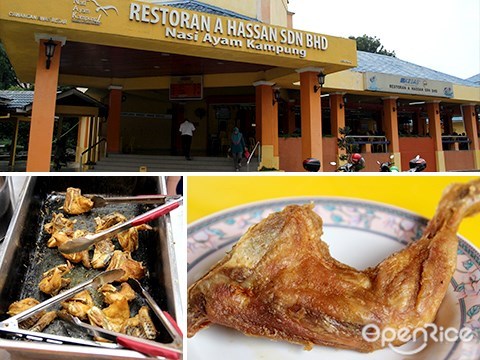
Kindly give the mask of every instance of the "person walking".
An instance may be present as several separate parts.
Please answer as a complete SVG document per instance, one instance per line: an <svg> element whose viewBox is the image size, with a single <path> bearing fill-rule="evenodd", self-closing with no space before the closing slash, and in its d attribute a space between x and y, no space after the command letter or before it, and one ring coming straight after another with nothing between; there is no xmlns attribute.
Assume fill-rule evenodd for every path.
<svg viewBox="0 0 480 360"><path fill-rule="evenodd" d="M241 162L243 155L244 151L247 150L246 146L245 141L242 134L237 127L235 127L231 136L231 150L234 164L235 168L235 171L239 171L241 166Z"/></svg>
<svg viewBox="0 0 480 360"><path fill-rule="evenodd" d="M195 132L195 126L188 119L184 119L186 120L180 125L179 131L181 132L182 146L183 151L184 155L187 160L192 160L190 155L190 151L193 135L194 130Z"/></svg>

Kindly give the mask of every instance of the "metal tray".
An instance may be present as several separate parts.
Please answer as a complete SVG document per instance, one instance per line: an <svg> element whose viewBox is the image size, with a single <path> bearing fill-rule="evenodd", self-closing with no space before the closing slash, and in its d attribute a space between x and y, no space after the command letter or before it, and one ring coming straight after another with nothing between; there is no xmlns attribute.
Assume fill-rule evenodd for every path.
<svg viewBox="0 0 480 360"><path fill-rule="evenodd" d="M55 266L66 262L57 250L46 247L46 242L49 237L43 230L43 225L51 219L52 215L63 204L64 196L52 195L52 192L64 192L68 186L78 187L85 193L98 194L106 196L132 196L142 194L164 193L166 189L163 177L135 176L113 176L109 177L87 176L52 177L40 176L26 178L24 190L19 200L4 241L0 246L0 320L7 318L6 311L11 302L30 296L42 301L48 296L38 291L38 284L43 272ZM134 259L142 261L149 274L140 282L149 291L162 309L166 310L175 317L179 319L181 309L177 277L173 238L169 216L164 216L153 223L154 231L140 233L139 249L131 254ZM78 346L61 345L7 340L0 340L0 349L5 348L10 354L21 353L22 357L32 351L36 359L43 355L47 358L83 357L84 352L95 358L140 358L145 357L138 353L122 349L83 348ZM76 216L78 228L93 226L93 217L105 215L117 210L129 218L135 216L149 209L151 205L118 204L92 210L89 214ZM68 326L60 320L56 320L43 332L76 337L87 337L84 333ZM71 273L72 287L99 272L93 269L85 269L80 264ZM157 327L160 333L156 341L169 342L170 337L158 322ZM138 298L131 307L132 314L144 303Z"/></svg>

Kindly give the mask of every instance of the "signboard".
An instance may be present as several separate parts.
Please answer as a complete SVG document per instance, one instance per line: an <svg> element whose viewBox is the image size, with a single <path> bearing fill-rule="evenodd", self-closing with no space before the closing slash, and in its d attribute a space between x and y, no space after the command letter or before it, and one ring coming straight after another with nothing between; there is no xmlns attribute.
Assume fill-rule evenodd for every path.
<svg viewBox="0 0 480 360"><path fill-rule="evenodd" d="M203 97L203 76L183 76L181 77L172 77L170 82L169 95L170 100L201 100Z"/></svg>
<svg viewBox="0 0 480 360"><path fill-rule="evenodd" d="M369 72L364 73L365 90L396 93L440 97L453 98L453 84L448 82L438 81L412 77L392 75L388 74Z"/></svg>
<svg viewBox="0 0 480 360"><path fill-rule="evenodd" d="M75 41L144 50L159 51L166 53L196 56L296 69L308 67L328 67L328 73L354 67L357 63L355 40L324 35L260 22L254 20L242 19L173 7L159 1L113 0L74 0L66 1L28 0L0 0L0 24L6 24L6 33L10 35L7 39L2 38L2 42L11 47L8 41L15 42L13 34L16 30L17 23L33 23L46 29L35 28L36 32L43 34L60 33L70 41ZM22 35L30 31L30 27L24 27Z"/></svg>

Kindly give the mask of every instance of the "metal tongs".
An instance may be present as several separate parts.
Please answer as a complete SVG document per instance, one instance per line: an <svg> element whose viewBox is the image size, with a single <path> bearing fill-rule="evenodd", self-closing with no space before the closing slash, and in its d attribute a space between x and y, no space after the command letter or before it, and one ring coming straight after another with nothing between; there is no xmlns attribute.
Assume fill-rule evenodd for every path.
<svg viewBox="0 0 480 360"><path fill-rule="evenodd" d="M104 207L110 204L127 203L155 204L162 204L171 200L176 200L181 197L176 195L172 196L158 194L150 195L127 196L115 197L105 197L98 195L89 195L87 194L82 196L84 196L90 199L94 203L93 207L96 208Z"/></svg>
<svg viewBox="0 0 480 360"><path fill-rule="evenodd" d="M182 344L183 339L183 335L181 330L178 325L172 317L167 311L163 311L158 305L149 293L143 288L138 280L131 278L127 280L128 283L136 293L142 296L146 301L152 310L161 321L174 341L174 344Z"/></svg>
<svg viewBox="0 0 480 360"><path fill-rule="evenodd" d="M145 299L152 310L162 322L165 327L173 339L173 343L170 345L157 343L150 340L142 339L123 334L118 333L82 322L79 318L63 311L57 312L60 318L84 329L93 336L104 338L127 348L152 356L161 356L167 359L177 360L182 352L181 350L183 337L182 333L175 321L166 311L162 311L156 302L144 288L140 284L137 280L131 278L127 281L134 291Z"/></svg>
<svg viewBox="0 0 480 360"><path fill-rule="evenodd" d="M121 268L103 272L93 278L55 296L27 310L0 322L0 333L10 337L22 338L30 340L39 341L55 344L62 344L79 345L99 347L116 348L122 347L137 351L152 356L161 356L167 359L178 360L183 350L177 348L181 346L174 337L175 342L173 346L152 341L141 339L118 333L84 323L77 318L62 311L56 313L63 319L72 322L81 327L87 329L90 334L101 337L114 342L113 344L49 334L19 329L18 324L37 313L60 302L61 301L70 298L76 294L88 288L92 288L97 289L104 284L113 282L121 278L126 273Z"/></svg>
<svg viewBox="0 0 480 360"><path fill-rule="evenodd" d="M172 195L156 194L148 195L126 196L119 196L115 197L111 196L105 196L93 194L82 194L83 197L90 199L93 203L93 208L99 208L104 207L111 204L130 203L151 204L162 204L169 201L178 199L182 196L178 195ZM65 196L67 192L54 192L51 194L56 195Z"/></svg>
<svg viewBox="0 0 480 360"><path fill-rule="evenodd" d="M35 306L5 320L0 323L0 332L8 336L57 344L85 345L99 347L104 347L106 345L93 341L72 338L63 336L39 333L27 330L19 329L19 323L39 312L49 307L54 305L63 300L67 299L88 288L92 288L96 289L105 284L110 283L124 276L124 270L118 269L106 271L99 274L93 278L55 296ZM108 347L118 347L115 345L108 344Z"/></svg>
<svg viewBox="0 0 480 360"><path fill-rule="evenodd" d="M168 202L134 218L109 228L107 230L94 234L88 234L64 243L58 247L59 251L66 254L82 251L87 249L92 245L100 241L113 236L130 228L144 224L159 217L164 215L177 208L183 203L183 198L180 197L175 200Z"/></svg>

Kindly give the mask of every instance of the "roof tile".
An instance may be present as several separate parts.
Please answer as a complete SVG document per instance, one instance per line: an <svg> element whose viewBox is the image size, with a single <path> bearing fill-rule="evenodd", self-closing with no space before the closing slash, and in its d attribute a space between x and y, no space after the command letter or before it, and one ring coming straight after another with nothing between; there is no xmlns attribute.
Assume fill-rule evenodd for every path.
<svg viewBox="0 0 480 360"><path fill-rule="evenodd" d="M453 76L402 60L395 57L385 55L361 51L357 51L358 59L358 66L351 71L360 72L373 72L389 74L403 76L407 76L431 80L443 81L466 86L480 86L480 84Z"/></svg>

